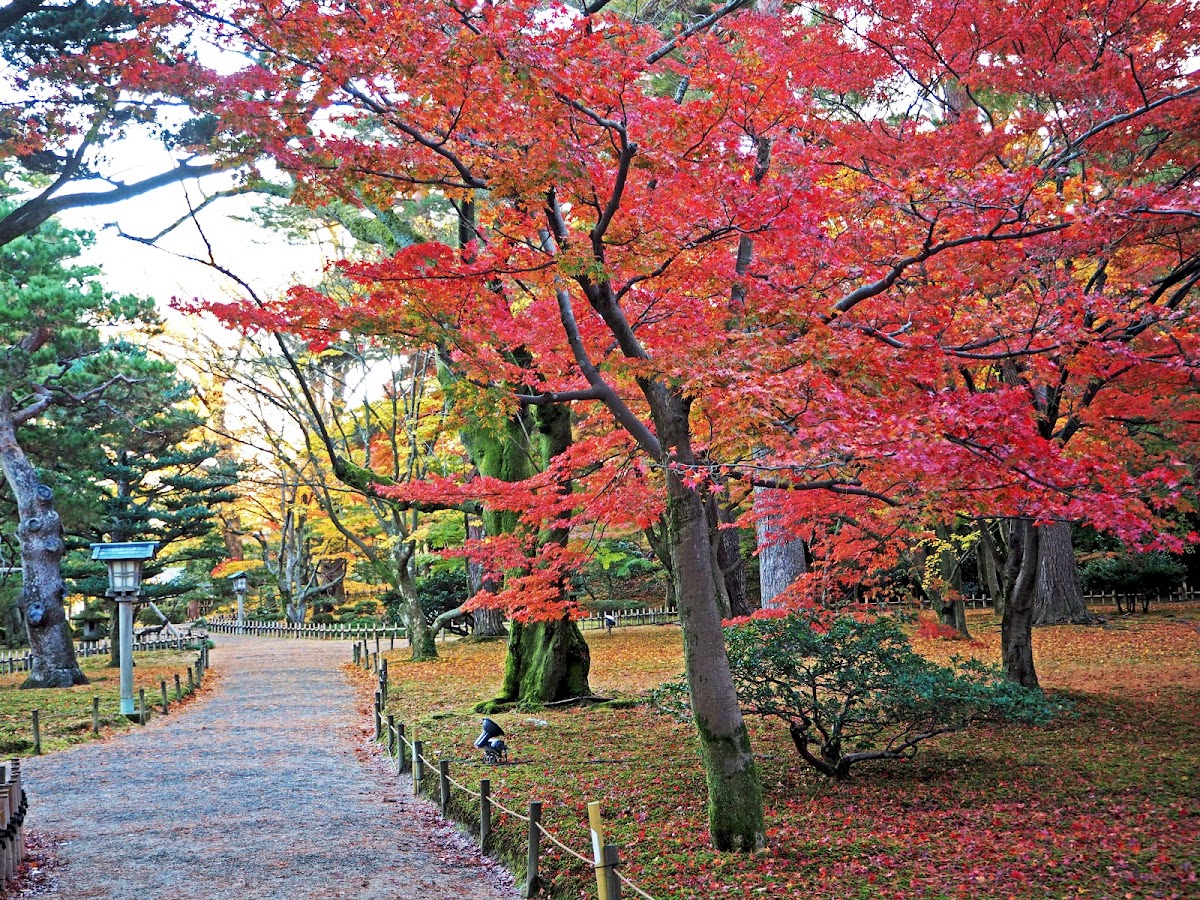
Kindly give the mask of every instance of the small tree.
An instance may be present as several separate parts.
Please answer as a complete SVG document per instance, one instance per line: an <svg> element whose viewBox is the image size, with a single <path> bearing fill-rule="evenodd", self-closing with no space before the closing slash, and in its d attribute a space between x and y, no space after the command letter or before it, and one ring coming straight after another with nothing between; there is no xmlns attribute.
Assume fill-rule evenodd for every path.
<svg viewBox="0 0 1200 900"><path fill-rule="evenodd" d="M895 617L835 615L827 611L806 609L783 615L773 610L727 625L728 654L739 698L744 712L783 719L799 754L820 773L844 780L853 765L867 760L900 759L911 756L919 743L938 735L961 730L981 720L1034 723L1046 722L1054 708L1040 693L1006 680L1001 671L973 660L955 659L952 667L939 666L918 655L912 648ZM683 696L683 684L669 686L663 697Z"/></svg>

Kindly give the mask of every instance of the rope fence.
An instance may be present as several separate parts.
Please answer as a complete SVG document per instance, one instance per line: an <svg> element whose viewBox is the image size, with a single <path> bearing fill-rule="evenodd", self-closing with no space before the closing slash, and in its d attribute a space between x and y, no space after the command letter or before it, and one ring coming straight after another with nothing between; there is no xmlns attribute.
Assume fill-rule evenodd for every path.
<svg viewBox="0 0 1200 900"><path fill-rule="evenodd" d="M527 815L511 808L492 794L490 778L480 778L478 791L450 775L450 760L428 757L423 743L391 714L384 714L388 693L387 660L371 654L361 643L354 646L354 663L375 671L378 685L374 695L374 732L376 742L385 743L388 756L394 757L397 777L410 771L413 795L425 793L428 772L437 772L437 795L442 816L449 818L453 811L452 788L479 802L479 819L475 826L478 832L480 849L486 852L492 847L493 812L497 811L527 825L526 879L523 896L529 898L535 896L542 882L540 871L543 839L569 857L595 871L598 900L621 900L623 887L644 900L657 900L619 871L621 847L606 841L599 802L587 804L593 849L591 857L572 848L547 828L541 821L544 804L540 801L530 801Z"/></svg>
<svg viewBox="0 0 1200 900"><path fill-rule="evenodd" d="M144 687L138 689L137 708L129 720L145 725L154 712L154 706L158 707L163 715L168 715L173 693L175 703L180 703L200 688L209 665L209 649L206 645L198 648L194 664L186 667L186 688L183 681L183 673L174 673L171 684L165 679L160 679L158 696L148 701ZM54 711L61 722L60 731L79 731L81 719L86 723L86 715L90 713L91 724L90 729L93 736L99 735L102 723L113 721L114 715L102 715L100 696L92 696L90 705L84 713L59 709ZM33 755L42 755L43 726L48 723L43 709L32 709L31 714L32 742L31 747ZM120 718L121 714L117 713L116 718Z"/></svg>

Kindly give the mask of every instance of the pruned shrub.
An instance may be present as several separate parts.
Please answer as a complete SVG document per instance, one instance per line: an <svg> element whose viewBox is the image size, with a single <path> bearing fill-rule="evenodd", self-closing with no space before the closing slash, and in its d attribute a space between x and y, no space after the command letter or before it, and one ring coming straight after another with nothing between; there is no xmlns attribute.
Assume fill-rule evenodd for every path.
<svg viewBox="0 0 1200 900"><path fill-rule="evenodd" d="M935 736L964 729L978 720L1041 724L1051 719L1055 708L1040 692L1006 681L1000 670L972 660L954 659L950 667L936 664L915 653L895 617L835 615L823 610L802 610L782 617L777 615L740 620L725 628L730 664L744 713L783 719L799 755L819 772L843 780L854 765L868 760L899 759L911 756L919 743ZM676 712L686 711L687 687L678 681L659 690L655 705Z"/></svg>

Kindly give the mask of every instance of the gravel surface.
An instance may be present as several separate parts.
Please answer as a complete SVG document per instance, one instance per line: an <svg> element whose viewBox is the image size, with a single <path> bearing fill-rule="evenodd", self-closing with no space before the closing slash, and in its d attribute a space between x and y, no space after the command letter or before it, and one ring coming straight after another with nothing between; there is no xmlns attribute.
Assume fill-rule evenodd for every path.
<svg viewBox="0 0 1200 900"><path fill-rule="evenodd" d="M413 798L407 776L400 780L369 738L359 698L338 667L350 657L348 643L219 636L212 657L217 686L189 707L115 738L24 762L23 771L30 800L29 826L53 862L30 893L82 900L204 900L208 898L317 898L475 900L517 897L507 872L475 851L469 839L441 821L431 803Z"/></svg>

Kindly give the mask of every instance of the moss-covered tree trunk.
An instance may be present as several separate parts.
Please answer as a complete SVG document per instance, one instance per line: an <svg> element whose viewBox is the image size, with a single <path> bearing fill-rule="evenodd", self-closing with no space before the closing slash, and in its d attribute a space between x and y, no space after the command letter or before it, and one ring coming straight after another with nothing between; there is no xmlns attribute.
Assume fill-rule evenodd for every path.
<svg viewBox="0 0 1200 900"><path fill-rule="evenodd" d="M61 561L65 551L61 519L53 504L53 492L41 482L17 441L11 394L0 390L0 468L17 503L18 519L17 531L21 554L23 584L19 602L25 619L32 657L32 668L22 688L68 687L88 683L78 664L63 602L66 592L61 573Z"/></svg>
<svg viewBox="0 0 1200 900"><path fill-rule="evenodd" d="M505 668L505 680L501 693L488 707L513 703L536 704L589 695L590 654L576 623L565 618L551 622L510 623ZM480 428L463 430L461 437L481 475L512 482L525 480L546 467L553 458L571 446L570 406L563 404L549 404L523 409L504 423L502 430ZM518 513L485 509L482 514L485 533L489 535L509 534L518 527ZM539 536L542 541L565 544L569 533L564 529L550 529ZM569 483L560 486L560 490L569 491Z"/></svg>
<svg viewBox="0 0 1200 900"><path fill-rule="evenodd" d="M539 704L590 696L589 684L590 656L588 645L574 622L565 617L553 622L512 622L510 626L503 687L497 700L503 703L513 702Z"/></svg>
<svg viewBox="0 0 1200 900"><path fill-rule="evenodd" d="M686 484L675 469L665 468L667 492L667 530L684 641L685 670L708 788L708 820L714 846L721 851L753 851L766 845L761 783L730 670L712 571L713 546L706 501L699 490ZM689 402L677 392L661 388L651 392L656 430L666 452L684 466L696 464L689 437Z"/></svg>

